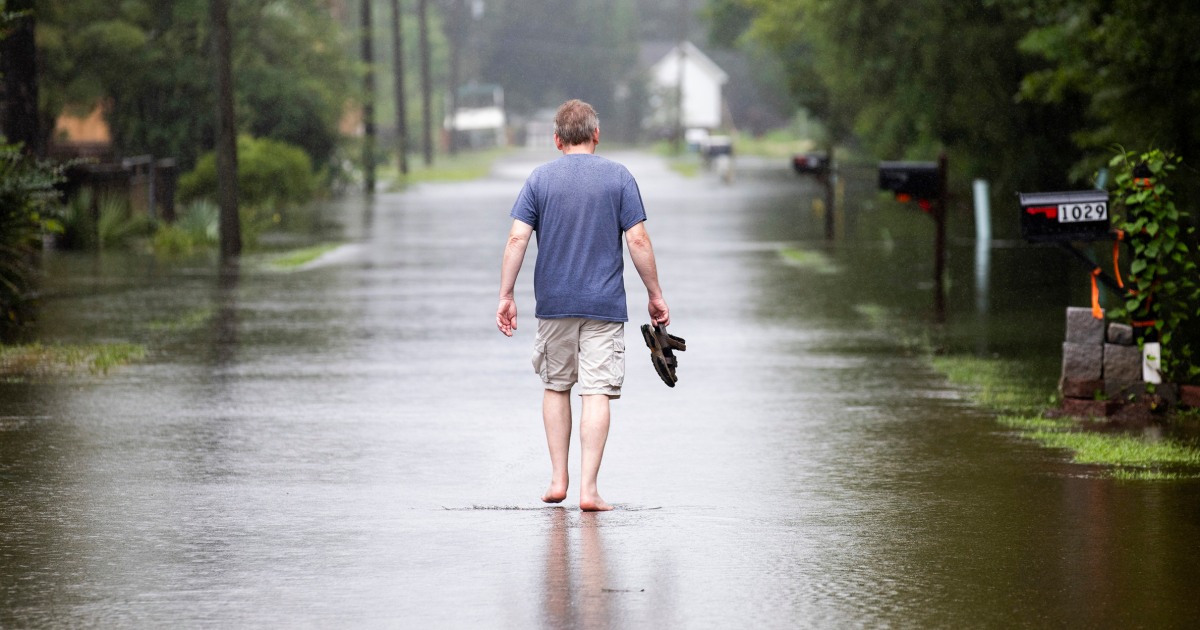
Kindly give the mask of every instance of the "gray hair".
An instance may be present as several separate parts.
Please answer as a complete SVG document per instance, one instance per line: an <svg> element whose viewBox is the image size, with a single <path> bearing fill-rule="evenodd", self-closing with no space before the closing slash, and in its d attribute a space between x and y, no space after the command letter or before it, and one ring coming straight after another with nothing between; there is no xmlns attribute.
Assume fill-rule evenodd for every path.
<svg viewBox="0 0 1200 630"><path fill-rule="evenodd" d="M599 124L597 113L591 105L578 99L572 99L561 105L556 112L555 121L555 132L563 144L570 146L585 144L591 141Z"/></svg>

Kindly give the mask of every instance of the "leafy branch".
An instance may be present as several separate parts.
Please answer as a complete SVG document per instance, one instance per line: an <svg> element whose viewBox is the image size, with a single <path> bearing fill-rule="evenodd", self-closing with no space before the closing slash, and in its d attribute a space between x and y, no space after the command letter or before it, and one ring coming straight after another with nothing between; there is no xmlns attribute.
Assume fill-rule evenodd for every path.
<svg viewBox="0 0 1200 630"><path fill-rule="evenodd" d="M1200 317L1200 287L1197 283L1197 254L1187 238L1196 231L1187 224L1188 214L1177 208L1166 180L1182 160L1170 152L1154 149L1140 153L1122 150L1110 160L1110 167L1116 169L1114 203L1115 226L1127 235L1133 254L1129 268L1126 300L1122 308L1115 309L1114 317L1130 319L1133 324L1152 333L1162 345L1161 367L1165 375L1172 380L1189 380L1200 377L1200 366L1193 365L1191 344L1181 333L1189 320Z"/></svg>

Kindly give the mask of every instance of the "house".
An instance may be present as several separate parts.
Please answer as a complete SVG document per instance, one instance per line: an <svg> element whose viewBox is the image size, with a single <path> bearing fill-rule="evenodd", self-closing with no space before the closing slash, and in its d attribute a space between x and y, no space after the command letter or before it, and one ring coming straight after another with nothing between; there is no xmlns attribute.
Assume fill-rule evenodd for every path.
<svg viewBox="0 0 1200 630"><path fill-rule="evenodd" d="M662 132L675 129L679 121L678 98L682 95L682 127L686 129L704 129L709 131L725 126L726 121L723 88L729 78L727 73L691 42L680 43L643 43L641 56L647 70L647 84L649 100L645 125L651 129Z"/></svg>

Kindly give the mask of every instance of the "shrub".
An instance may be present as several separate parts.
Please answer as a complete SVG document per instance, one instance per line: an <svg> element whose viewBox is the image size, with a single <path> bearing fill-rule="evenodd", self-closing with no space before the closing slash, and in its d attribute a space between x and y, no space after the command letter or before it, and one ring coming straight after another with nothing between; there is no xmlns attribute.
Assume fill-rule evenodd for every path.
<svg viewBox="0 0 1200 630"><path fill-rule="evenodd" d="M1194 364L1192 343L1186 332L1191 328L1190 320L1200 317L1200 282L1196 282L1199 256L1189 240L1196 229L1187 225L1188 214L1176 207L1167 179L1181 161L1178 156L1157 149L1141 153L1122 151L1109 162L1117 172L1115 180L1114 225L1128 235L1133 254L1128 273L1128 293L1121 308L1114 309L1114 316L1129 318L1134 324L1148 327L1162 344L1161 366L1168 379L1187 382L1200 380L1200 368Z"/></svg>
<svg viewBox="0 0 1200 630"><path fill-rule="evenodd" d="M184 207L174 223L159 223L153 238L153 249L157 255L169 257L174 256L189 255L197 249L211 246L218 242L218 209L213 203L205 200L197 200Z"/></svg>
<svg viewBox="0 0 1200 630"><path fill-rule="evenodd" d="M314 174L310 158L302 149L282 142L243 135L238 137L238 193L239 205L256 206L276 204L291 205L304 203L312 199L316 192L318 177ZM194 170L179 178L179 197L186 201L204 198L215 200L217 191L216 158L212 151L201 156Z"/></svg>
<svg viewBox="0 0 1200 630"><path fill-rule="evenodd" d="M33 294L35 268L32 260L45 230L59 230L58 224L43 214L49 203L58 196L53 186L61 180L61 168L37 161L23 154L18 145L0 145L0 338L8 337L22 326L32 315L30 307Z"/></svg>

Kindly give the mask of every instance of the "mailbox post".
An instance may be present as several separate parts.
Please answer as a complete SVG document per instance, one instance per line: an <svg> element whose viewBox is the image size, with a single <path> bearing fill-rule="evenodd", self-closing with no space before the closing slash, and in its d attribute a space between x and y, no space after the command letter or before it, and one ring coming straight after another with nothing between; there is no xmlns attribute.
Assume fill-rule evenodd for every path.
<svg viewBox="0 0 1200 630"><path fill-rule="evenodd" d="M943 151L936 162L911 162L887 161L879 163L879 188L893 193L897 200L906 203L914 200L922 210L930 214L935 222L934 257L934 311L936 322L945 322L945 303L944 280L947 203L946 195L947 187L948 159Z"/></svg>
<svg viewBox="0 0 1200 630"><path fill-rule="evenodd" d="M825 195L825 206L824 227L826 241L832 241L835 237L835 197L833 181L832 156L832 147L826 154L812 152L794 155L792 161L793 168L799 175L812 175L823 188Z"/></svg>

